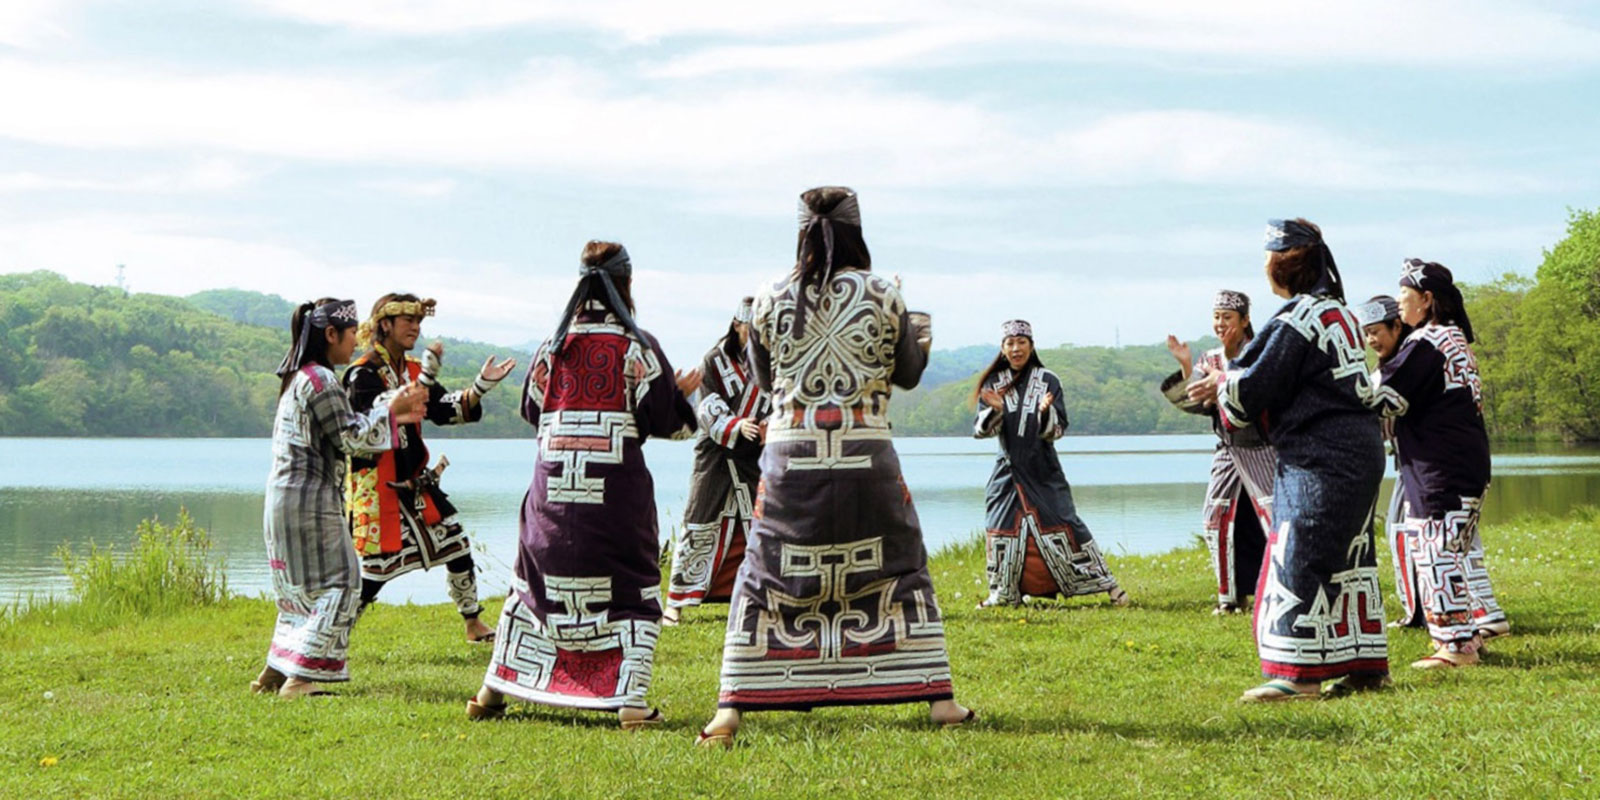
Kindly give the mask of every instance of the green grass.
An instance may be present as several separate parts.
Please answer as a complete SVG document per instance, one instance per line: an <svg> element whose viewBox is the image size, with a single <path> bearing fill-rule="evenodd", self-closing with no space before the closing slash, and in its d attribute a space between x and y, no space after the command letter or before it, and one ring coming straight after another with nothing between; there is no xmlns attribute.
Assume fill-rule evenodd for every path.
<svg viewBox="0 0 1600 800"><path fill-rule="evenodd" d="M1397 683L1393 691L1343 700L1266 707L1238 705L1237 694L1259 681L1247 617L1212 618L1204 553L1196 548L1156 557L1113 559L1113 567L1137 605L1113 610L1100 598L977 613L983 558L976 545L940 553L931 567L944 609L959 699L983 714L973 730L934 731L922 706L899 706L748 715L736 750L715 753L692 748L693 734L714 710L724 608L706 607L663 635L651 697L670 719L665 727L632 736L616 730L612 716L528 707L497 723L469 724L462 705L479 684L489 651L462 642L458 618L446 607L377 606L356 629L351 655L355 679L335 698L289 702L247 694L246 685L260 667L273 615L271 603L252 599L120 623L86 618L70 604L49 604L0 624L0 797L666 797L1146 797L1529 797L1600 794L1600 577L1600 518L1588 512L1564 520L1530 520L1485 531L1492 572L1516 634L1493 645L1484 667L1451 673L1415 673L1404 666L1429 650L1421 631L1390 636Z"/></svg>

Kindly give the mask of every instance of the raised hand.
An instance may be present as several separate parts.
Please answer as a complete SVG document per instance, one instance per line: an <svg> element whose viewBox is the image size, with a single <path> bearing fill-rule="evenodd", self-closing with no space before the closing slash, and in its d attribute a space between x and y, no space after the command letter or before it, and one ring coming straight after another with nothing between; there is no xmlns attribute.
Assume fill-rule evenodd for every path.
<svg viewBox="0 0 1600 800"><path fill-rule="evenodd" d="M1168 334L1166 344L1169 351L1179 363L1185 380L1190 377L1193 366L1192 350L1188 344L1180 341L1175 336Z"/></svg>
<svg viewBox="0 0 1600 800"><path fill-rule="evenodd" d="M1048 415L1050 409L1053 405L1054 399L1053 393L1047 391L1043 396L1039 411L1042 418Z"/></svg>
<svg viewBox="0 0 1600 800"><path fill-rule="evenodd" d="M513 357L497 362L495 356L491 355L486 360L480 370L479 377L489 382L497 384L511 373L517 362Z"/></svg>
<svg viewBox="0 0 1600 800"><path fill-rule="evenodd" d="M702 371L697 366L696 368L676 370L675 379L680 392L686 396L692 394L701 386L703 379Z"/></svg>
<svg viewBox="0 0 1600 800"><path fill-rule="evenodd" d="M979 398L982 403L994 409L999 410L1003 408L1004 402L1003 397L996 391L992 389L984 389L979 393Z"/></svg>

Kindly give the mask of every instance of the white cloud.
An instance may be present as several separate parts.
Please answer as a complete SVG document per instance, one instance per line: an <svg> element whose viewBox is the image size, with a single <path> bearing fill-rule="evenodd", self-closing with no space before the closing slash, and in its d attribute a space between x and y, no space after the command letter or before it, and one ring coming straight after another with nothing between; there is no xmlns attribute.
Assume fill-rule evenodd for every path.
<svg viewBox="0 0 1600 800"><path fill-rule="evenodd" d="M0 45L24 49L38 49L53 43L57 43L67 38L67 27L63 21L67 11L78 4L75 0L8 0L0 4Z"/></svg>
<svg viewBox="0 0 1600 800"><path fill-rule="evenodd" d="M163 194L221 192L239 188L253 181L257 175L226 159L208 158L195 161L179 171L166 173L147 173L124 177L98 175L86 177L74 175L45 174L29 171L0 173L0 194L9 193L59 191L123 193L159 193Z"/></svg>
<svg viewBox="0 0 1600 800"><path fill-rule="evenodd" d="M525 170L625 185L686 186L708 193L789 192L827 175L890 188L1084 186L1171 182L1258 186L1286 180L1311 188L1488 192L1531 187L1531 180L1435 161L1431 152L1392 152L1296 123L1218 112L1174 110L1116 113L1053 127L1028 114L870 86L842 87L807 81L773 82L758 88L640 91L566 62L537 63L502 87L446 97L416 88L403 76L304 76L281 74L177 74L114 68L52 66L0 59L0 135L54 146L157 151L192 149L342 163ZM848 120L821 133L807 120Z"/></svg>
<svg viewBox="0 0 1600 800"><path fill-rule="evenodd" d="M437 199L451 196L456 190L458 185L456 181L448 178L428 179L413 179L393 178L369 181L365 183L366 187L381 193L416 199Z"/></svg>
<svg viewBox="0 0 1600 800"><path fill-rule="evenodd" d="M729 71L771 70L832 72L905 65L913 61L991 56L1021 46L1051 48L1059 58L1086 58L1086 51L1196 55L1255 65L1346 63L1487 67L1514 64L1593 64L1600 60L1600 32L1538 5L1434 0L1399 4L1375 0L1289 5L1269 0L1187 3L1164 0L1072 1L1064 0L994 0L980 4L943 0L862 4L835 0L758 3L685 1L598 0L582 3L511 0L257 0L267 12L314 23L380 33L422 36L522 27L586 30L618 36L630 43L694 37L761 37L767 43L714 44L666 62L656 74L682 77Z"/></svg>

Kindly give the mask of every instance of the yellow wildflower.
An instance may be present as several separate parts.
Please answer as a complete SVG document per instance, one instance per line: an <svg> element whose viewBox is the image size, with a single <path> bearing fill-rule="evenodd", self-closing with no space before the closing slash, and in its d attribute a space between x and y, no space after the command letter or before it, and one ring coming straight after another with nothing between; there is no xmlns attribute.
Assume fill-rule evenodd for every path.
<svg viewBox="0 0 1600 800"><path fill-rule="evenodd" d="M47 756L40 759L39 763L40 767L47 768L54 767L59 763L59 759L54 756Z"/></svg>

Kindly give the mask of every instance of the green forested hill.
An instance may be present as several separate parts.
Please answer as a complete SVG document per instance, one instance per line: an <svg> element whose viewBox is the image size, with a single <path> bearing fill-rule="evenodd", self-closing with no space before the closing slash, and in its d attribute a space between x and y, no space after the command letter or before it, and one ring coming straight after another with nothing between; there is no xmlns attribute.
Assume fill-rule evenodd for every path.
<svg viewBox="0 0 1600 800"><path fill-rule="evenodd" d="M288 346L288 323L292 305L277 296L231 290L203 293L187 299L77 284L51 272L0 275L0 436L264 436L270 434L272 410L277 400L278 379L272 374ZM458 430L476 436L523 436L531 432L514 410L515 377L487 399L485 422ZM466 386L493 346L446 339L446 362L442 377L447 386ZM442 429L430 435L449 435L458 431ZM503 353L524 360L527 354Z"/></svg>
<svg viewBox="0 0 1600 800"><path fill-rule="evenodd" d="M1210 427L1206 419L1175 410L1158 392L1159 383L1178 366L1163 344L1116 348L1068 346L1039 349L1041 360L1061 378L1070 422L1069 434L1205 433ZM976 374L998 354L998 347L985 348L982 360L957 381L924 387L895 397L890 414L897 433L921 435L971 435L974 410L969 398L976 381ZM1209 336L1194 344L1196 352L1219 344Z"/></svg>
<svg viewBox="0 0 1600 800"><path fill-rule="evenodd" d="M290 304L281 297L234 290L205 291L185 299L76 284L50 272L0 275L0 436L267 436L278 383L272 373L287 347ZM1492 436L1600 440L1600 212L1571 211L1567 236L1547 250L1533 278L1510 274L1492 283L1463 287L1478 339L1474 346L1483 377L1485 418ZM1157 392L1159 381L1175 367L1163 345L1113 348L1065 346L1040 350L1044 362L1062 378L1074 434L1204 432L1206 420L1175 411ZM969 435L972 410L967 398L976 374L998 350L991 345L935 351L919 390L897 394L890 413L900 435ZM520 437L533 433L515 412L520 378L530 353L481 343L446 339L445 384L464 387L488 354L516 357L521 363L507 384L488 398L482 424L433 431L430 436ZM1216 346L1211 338L1195 346Z"/></svg>

